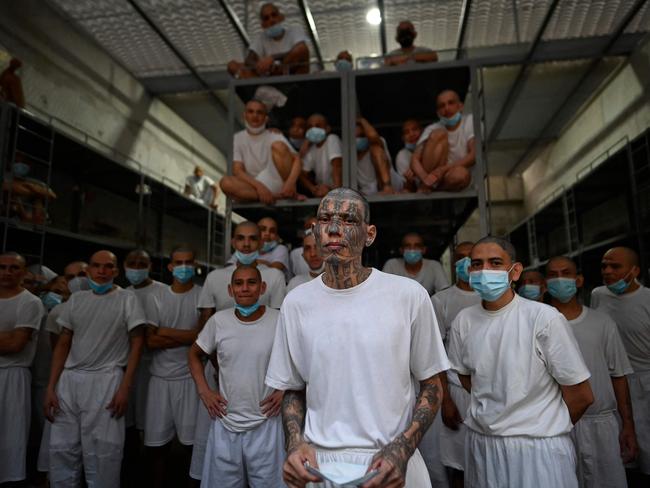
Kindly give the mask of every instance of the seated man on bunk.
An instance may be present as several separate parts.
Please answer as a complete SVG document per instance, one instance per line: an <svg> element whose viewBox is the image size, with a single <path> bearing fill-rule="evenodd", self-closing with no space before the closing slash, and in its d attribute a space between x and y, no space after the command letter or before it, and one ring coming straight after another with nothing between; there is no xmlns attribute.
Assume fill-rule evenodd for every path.
<svg viewBox="0 0 650 488"><path fill-rule="evenodd" d="M185 182L184 193L187 196L193 199L198 200L214 209L217 209L217 202L219 194L219 188L216 182L204 174L203 169L197 165L194 170L193 174L187 177Z"/></svg>
<svg viewBox="0 0 650 488"><path fill-rule="evenodd" d="M301 184L315 197L322 198L332 189L342 186L342 144L338 135L331 133L331 128L326 117L317 113L312 115L307 119L306 143L301 150L300 154L303 160L303 167L300 178ZM313 177L309 174L313 172Z"/></svg>
<svg viewBox="0 0 650 488"><path fill-rule="evenodd" d="M31 168L29 164L23 161L23 155L19 153L16 156L16 161L12 164L10 172L5 173L2 185L2 203L10 206L10 210L9 215L18 217L21 221L40 225L44 224L47 218L46 207L47 200L52 200L58 198L53 190L44 182L34 178L28 177Z"/></svg>
<svg viewBox="0 0 650 488"><path fill-rule="evenodd" d="M392 66L410 63L422 63L438 61L438 57L437 52L429 48L414 45L414 40L418 35L412 22L405 20L399 23L397 27L395 40L400 44L400 48L394 50L388 53L384 61L385 65Z"/></svg>
<svg viewBox="0 0 650 488"><path fill-rule="evenodd" d="M422 127L418 120L414 119L407 119L402 126L402 139L404 143L404 147L399 151L396 157L396 170L402 181L405 192L414 192L419 185L419 181L411 169L411 162L412 156L422 132Z"/></svg>
<svg viewBox="0 0 650 488"><path fill-rule="evenodd" d="M263 31L251 44L246 58L243 63L232 59L228 64L228 72L233 76L239 78L249 78L261 76L270 76L290 74L303 74L309 72L309 49L307 45L307 36L301 27L284 25L285 17L273 3L264 3L260 11L260 20Z"/></svg>
<svg viewBox="0 0 650 488"><path fill-rule="evenodd" d="M296 192L296 182L301 172L301 162L299 157L282 134L267 130L266 125L268 119L266 106L260 101L253 99L246 104L244 113L245 129L235 134L233 144L233 174L223 177L220 181L221 190L229 197L237 201L260 202L268 205L272 204L278 199L305 199Z"/></svg>
<svg viewBox="0 0 650 488"><path fill-rule="evenodd" d="M360 192L367 196L378 193L385 194L392 194L402 189L401 181L392 165L386 142L366 119L358 117L355 131L356 139L357 161L357 185Z"/></svg>
<svg viewBox="0 0 650 488"><path fill-rule="evenodd" d="M471 182L471 168L475 163L475 146L473 120L472 114L463 115L463 105L457 92L448 89L441 92L437 98L436 105L439 121L429 125L424 130L419 140L411 161L411 168L415 174L421 181L418 192L428 193L434 190L457 191L465 189Z"/></svg>

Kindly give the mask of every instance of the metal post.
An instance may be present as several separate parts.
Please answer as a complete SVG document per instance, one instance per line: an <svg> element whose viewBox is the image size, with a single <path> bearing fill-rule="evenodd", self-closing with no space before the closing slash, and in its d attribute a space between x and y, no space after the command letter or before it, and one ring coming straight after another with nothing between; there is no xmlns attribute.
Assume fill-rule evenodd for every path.
<svg viewBox="0 0 650 488"><path fill-rule="evenodd" d="M480 82L480 75L478 71L482 68L475 65L470 65L470 85L472 100L472 105L474 112L473 120L474 130L474 141L476 158L476 172L478 181L476 181L478 196L478 205L480 228L480 232L483 237L487 235L491 232L488 216L488 208L489 204L486 193L486 187L488 175L487 164L483 150L483 128L481 122L482 115L481 111L480 90L479 86Z"/></svg>
<svg viewBox="0 0 650 488"><path fill-rule="evenodd" d="M353 186L351 179L351 170L356 153L351 150L354 145L354 123L355 113L354 81L354 77L351 72L345 72L340 73L341 105L341 125L343 150L342 179L343 186L349 187ZM354 187L356 187L356 177L354 181Z"/></svg>
<svg viewBox="0 0 650 488"><path fill-rule="evenodd" d="M233 166L233 142L235 131L235 116L236 92L234 82L230 82L228 97L228 122L229 138L227 154L227 174L232 176ZM224 218L223 247L223 262L226 263L230 257L231 253L231 248L230 244L232 231L232 198L226 197L226 206Z"/></svg>

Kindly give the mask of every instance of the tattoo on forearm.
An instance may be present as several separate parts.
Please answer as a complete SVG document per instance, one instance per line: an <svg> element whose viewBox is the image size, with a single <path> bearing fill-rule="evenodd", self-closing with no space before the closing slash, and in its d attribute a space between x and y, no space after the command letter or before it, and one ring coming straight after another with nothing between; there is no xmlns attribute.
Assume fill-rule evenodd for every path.
<svg viewBox="0 0 650 488"><path fill-rule="evenodd" d="M306 409L306 402L305 391L294 391L290 390L285 392L282 402L282 420L285 438L285 448L288 454L294 451L298 446L304 442L303 433Z"/></svg>

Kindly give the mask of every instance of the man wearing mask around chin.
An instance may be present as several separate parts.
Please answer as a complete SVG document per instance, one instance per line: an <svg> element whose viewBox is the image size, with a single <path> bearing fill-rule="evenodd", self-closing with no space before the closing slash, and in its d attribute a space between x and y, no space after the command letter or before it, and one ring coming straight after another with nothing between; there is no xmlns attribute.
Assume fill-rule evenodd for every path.
<svg viewBox="0 0 650 488"><path fill-rule="evenodd" d="M550 259L546 266L546 279L552 306L558 309L569 322L586 364L591 374L590 383L595 400L571 432L577 455L577 471L580 487L628 487L623 463L631 462L638 453L630 396L626 376L633 372L615 323L604 313L584 306L577 300L577 290L583 286L583 276L578 274L576 264L568 257L558 256ZM620 428L615 410L617 410L622 424Z"/></svg>
<svg viewBox="0 0 650 488"><path fill-rule="evenodd" d="M519 286L518 290L518 294L523 297L533 301L543 302L545 294L547 290L546 285L546 281L543 274L535 270L526 270L528 271L523 271L518 282Z"/></svg>
<svg viewBox="0 0 650 488"><path fill-rule="evenodd" d="M569 432L594 400L588 379L590 375L565 317L550 306L522 298L513 291L510 283L519 279L523 265L516 261L515 249L510 242L501 238L488 236L478 241L471 250L470 285L481 296L482 302L460 311L452 323L448 349L449 357L462 385L470 394L470 404L464 421L467 427L464 483L470 487L509 487L530 488L544 486L578 488L575 453Z"/></svg>
<svg viewBox="0 0 650 488"><path fill-rule="evenodd" d="M315 238L311 229L307 229L303 240L302 255L309 268L309 272L302 274L298 274L291 279L287 286L287 293L296 287L317 277L323 272L324 267L324 263L318 247Z"/></svg>
<svg viewBox="0 0 650 488"><path fill-rule="evenodd" d="M426 488L431 486L425 464L418 450L419 443L435 417L441 401L439 374L449 367L430 299L425 290L414 281L362 266L362 251L376 239L376 227L370 224L370 209L367 201L358 191L348 188L338 188L328 193L320 203L314 233L325 263L325 271L321 276L294 289L283 304L277 326L275 341L265 382L270 387L285 391L282 408L287 454L283 470L284 480L290 488L304 487L310 481L321 487L333 486L310 468L316 469L339 486L360 486L352 481L364 478L363 488L395 487ZM415 381L419 382L419 393L416 393Z"/></svg>
<svg viewBox="0 0 650 488"><path fill-rule="evenodd" d="M421 182L417 191L427 193L433 190L460 191L467 187L471 181L470 169L475 163L475 145L473 121L472 114L463 114L463 104L458 93L452 90L444 90L436 98L436 110L439 121L427 126L422 133L418 142L411 161L411 168Z"/></svg>
<svg viewBox="0 0 650 488"><path fill-rule="evenodd" d="M309 72L309 49L307 45L307 36L301 27L284 25L285 17L273 3L264 3L260 10L260 18L262 30L258 37L252 41L246 58L243 63L232 59L227 65L228 73L237 78L247 78L288 74L300 74Z"/></svg>
<svg viewBox="0 0 650 488"><path fill-rule="evenodd" d="M438 55L434 50L424 47L414 45L414 40L418 35L412 22L406 20L400 22L397 27L395 40L400 44L400 48L394 50L388 53L384 61L387 66L392 66L415 62L422 63L438 61Z"/></svg>
<svg viewBox="0 0 650 488"><path fill-rule="evenodd" d="M636 433L639 447L638 465L641 472L649 479L650 471L650 397L650 290L636 281L640 274L639 257L635 250L625 247L617 247L606 251L601 262L601 269L604 285L593 290L591 296L591 306L599 311L607 313L616 323L634 373L628 375L628 380L633 410Z"/></svg>
<svg viewBox="0 0 650 488"><path fill-rule="evenodd" d="M279 416L283 393L265 386L264 382L275 334L278 311L260 303L266 287L258 268L252 265L241 265L233 273L227 290L234 301L234 307L219 311L210 318L192 346L189 355L190 369L203 404L200 409L208 412L213 421L210 427L201 486L223 486L245 488L284 488L282 481L283 435ZM206 379L202 358L215 354L218 365L218 387L212 386Z"/></svg>
<svg viewBox="0 0 650 488"><path fill-rule="evenodd" d="M407 233L402 239L401 246L399 250L402 256L401 258L392 258L387 261L383 268L384 272L414 279L426 289L430 296L439 291L449 286L449 282L440 263L434 260L423 258L427 250L422 236L416 233Z"/></svg>
<svg viewBox="0 0 650 488"><path fill-rule="evenodd" d="M302 149L303 165L300 180L304 187L308 189L314 197L322 198L329 190L342 186L342 144L338 135L331 133L331 128L325 116L317 113L311 115L307 121L307 130L306 134L307 146L304 151L304 156ZM311 171L314 175L313 179L308 175Z"/></svg>
<svg viewBox="0 0 650 488"><path fill-rule="evenodd" d="M127 409L129 395L144 342L143 332L146 321L141 307L134 293L116 286L113 281L119 273L117 258L109 251L98 251L91 257L88 270L90 290L72 294L57 322L63 327L53 353L51 372L44 407L46 417L52 422L50 444L50 481L52 487L69 486L81 486L82 472L89 486L119 486L122 455L125 436L124 415Z"/></svg>
<svg viewBox="0 0 650 488"><path fill-rule="evenodd" d="M202 287L193 283L195 268L195 252L181 245L171 252L168 268L173 274L172 284L158 289L148 297L145 311L148 323L146 338L147 347L152 351L151 374L148 391L144 437L144 443L150 455L152 468L151 478L153 487L162 487L165 479L165 459L175 435L185 448L184 473L188 473L199 401L187 363L188 350L200 331L198 302Z"/></svg>
<svg viewBox="0 0 650 488"><path fill-rule="evenodd" d="M199 325L200 329L216 312L233 307L235 303L228 290L228 285L231 281L233 272L241 265L256 265L260 272L263 280L266 284L266 292L260 296L260 303L269 307L279 309L285 296L286 287L284 274L280 270L256 263L259 256L260 238L260 230L256 223L250 221L246 221L237 225L233 232L231 244L234 251L233 260L224 267L215 269L208 274L204 283L199 300L198 306L201 311ZM207 409L199 408L198 412L190 472L192 478L200 480L202 476L206 445L211 422ZM207 362L205 369L205 376L213 389L217 387L214 379L215 369L211 361Z"/></svg>
<svg viewBox="0 0 650 488"><path fill-rule="evenodd" d="M224 176L220 181L221 190L229 197L237 201L259 201L270 206L279 198L304 199L296 190L296 183L301 171L301 162L299 156L282 134L265 129L268 118L266 106L260 100L252 99L245 105L244 116L246 128L235 134L233 142L233 174Z"/></svg>
<svg viewBox="0 0 650 488"><path fill-rule="evenodd" d="M264 217L258 221L257 225L260 231L260 236L261 242L259 255L257 259L257 263L282 271L286 277L290 277L289 262L289 255L288 248L284 245L279 243L280 239L278 233L278 225L275 219L268 217Z"/></svg>

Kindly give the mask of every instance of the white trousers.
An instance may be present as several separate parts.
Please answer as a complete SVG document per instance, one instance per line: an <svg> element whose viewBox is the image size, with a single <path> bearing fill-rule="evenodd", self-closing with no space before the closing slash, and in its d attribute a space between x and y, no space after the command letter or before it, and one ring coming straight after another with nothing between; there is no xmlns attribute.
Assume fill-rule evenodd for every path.
<svg viewBox="0 0 650 488"><path fill-rule="evenodd" d="M199 402L197 413L196 424L190 470L190 476L194 479L200 480L202 476L207 441L212 425L214 422L210 417L208 412L203 403ZM211 389L216 390L217 386L214 376L216 371L209 360L205 367L205 376L208 384Z"/></svg>
<svg viewBox="0 0 650 488"><path fill-rule="evenodd" d="M284 460L284 439L280 417L276 416L268 419L253 430L235 433L227 430L219 420L213 422L208 439L201 482L201 488L285 488L282 478L282 468Z"/></svg>
<svg viewBox="0 0 650 488"><path fill-rule="evenodd" d="M37 470L40 472L49 472L49 456L50 442L51 424L46 418L42 434L37 461Z"/></svg>
<svg viewBox="0 0 650 488"><path fill-rule="evenodd" d="M488 436L469 429L467 431L465 473L464 478L465 488L538 488L542 487L565 488L578 488L575 451L569 434L545 438L536 438L524 436Z"/></svg>
<svg viewBox="0 0 650 488"><path fill-rule="evenodd" d="M620 453L619 442L619 435L620 429L618 421L613 412L608 412L600 415L583 416L574 427L571 433L571 437L574 443L577 459L577 473L580 488L627 488L627 483L625 470Z"/></svg>
<svg viewBox="0 0 650 488"><path fill-rule="evenodd" d="M157 447L165 445L171 441L176 435L182 445L193 445L196 424L197 410L199 406L199 399L194 382L191 377L175 380L168 380L152 375L149 383L144 435L144 442L145 446Z"/></svg>
<svg viewBox="0 0 650 488"><path fill-rule="evenodd" d="M120 473L125 433L125 419L111 417L111 412L106 409L118 388L124 374L120 368L113 371L92 373L64 369L57 386L57 393L61 411L56 417L51 426L50 439L50 482L52 488L79 488L83 470L88 488L115 488L120 486Z"/></svg>
<svg viewBox="0 0 650 488"><path fill-rule="evenodd" d="M337 462L362 465L366 467L370 465L373 457L378 450L372 449L330 449L316 448L317 460L318 464ZM408 461L405 484L405 488L431 488L428 471L420 452L417 449ZM307 488L339 488L328 481L321 483L308 483Z"/></svg>
<svg viewBox="0 0 650 488"><path fill-rule="evenodd" d="M630 393L637 440L639 447L638 466L643 473L650 475L650 371L646 371L627 375Z"/></svg>
<svg viewBox="0 0 650 488"><path fill-rule="evenodd" d="M464 423L458 424L458 430L453 430L447 427L443 424L440 435L440 443L441 461L443 465L457 470L464 471L465 461L465 441L467 428ZM448 386L451 398L455 404L463 420L466 418L468 407L469 409L470 395L464 388L449 382Z"/></svg>
<svg viewBox="0 0 650 488"><path fill-rule="evenodd" d="M31 375L28 368L18 367L10 367L8 368L0 368L0 483L24 480L26 476L26 452L29 434L31 409Z"/></svg>
<svg viewBox="0 0 650 488"><path fill-rule="evenodd" d="M424 461L428 471L431 483L434 488L441 487L447 487L449 482L446 469L441 460L441 431L446 428L443 423L440 411L438 411L434 421L422 438L418 448Z"/></svg>

